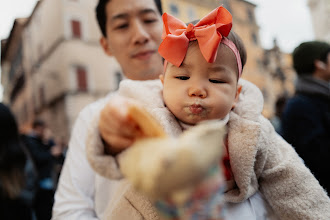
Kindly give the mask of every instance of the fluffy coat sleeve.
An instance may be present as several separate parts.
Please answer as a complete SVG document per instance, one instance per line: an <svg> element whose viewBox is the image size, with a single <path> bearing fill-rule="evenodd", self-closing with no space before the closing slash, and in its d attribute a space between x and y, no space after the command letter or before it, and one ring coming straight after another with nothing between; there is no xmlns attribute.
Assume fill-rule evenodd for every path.
<svg viewBox="0 0 330 220"><path fill-rule="evenodd" d="M226 200L230 202L242 202L259 190L275 212L280 218L289 220L296 219L330 219L330 200L325 191L320 185L317 180L305 165L292 146L287 143L282 137L277 134L269 121L260 114L262 110L262 105L257 100L262 100L261 93L255 86L248 82L242 80L243 87L238 106L230 115L229 130L228 138L230 162L236 186L229 190L225 195Z"/></svg>

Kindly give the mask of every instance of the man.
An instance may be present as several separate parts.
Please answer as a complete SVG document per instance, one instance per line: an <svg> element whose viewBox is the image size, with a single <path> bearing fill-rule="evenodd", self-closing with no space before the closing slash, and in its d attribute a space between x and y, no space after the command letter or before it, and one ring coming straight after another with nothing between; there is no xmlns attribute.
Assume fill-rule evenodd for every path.
<svg viewBox="0 0 330 220"><path fill-rule="evenodd" d="M298 153L324 188L329 192L330 188L329 174L330 158L330 46L328 43L315 41L301 43L293 52L293 61L294 67L298 75L298 80L296 86L296 93L294 97L288 101L282 117L282 126L283 136L287 141L293 145Z"/></svg>
<svg viewBox="0 0 330 220"><path fill-rule="evenodd" d="M97 18L103 35L100 40L100 42L106 54L115 57L121 66L124 74L128 78L136 80L141 80L156 79L163 69L162 59L158 53L158 47L161 41L162 28L161 15L161 5L160 0L100 0L96 9ZM71 138L65 163L63 167L57 190L55 197L55 202L53 210L53 219L97 219L102 218L104 211L118 184L118 181L111 181L104 178L95 173L91 168L86 158L85 143L88 128L91 126L93 116L98 116L101 110L111 98L111 93L107 97L89 105L80 113L73 129Z"/></svg>

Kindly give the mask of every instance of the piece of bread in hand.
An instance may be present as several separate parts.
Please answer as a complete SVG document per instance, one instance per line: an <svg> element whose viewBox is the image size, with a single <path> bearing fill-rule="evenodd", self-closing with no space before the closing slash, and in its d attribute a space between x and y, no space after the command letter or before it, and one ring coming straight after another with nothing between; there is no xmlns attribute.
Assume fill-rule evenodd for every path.
<svg viewBox="0 0 330 220"><path fill-rule="evenodd" d="M122 153L119 158L120 169L122 173L132 184L137 190L144 193L152 199L157 199L164 198L169 196L178 201L184 201L196 186L207 174L210 168L219 162L223 151L223 139L226 132L226 127L222 124L216 121L212 121L204 122L191 128L176 138L167 136L158 122L141 106L133 106L129 111L133 119L140 125L141 129L148 138L143 138L139 139Z"/></svg>
<svg viewBox="0 0 330 220"><path fill-rule="evenodd" d="M142 137L157 137L161 138L167 136L165 132L157 120L145 109L142 106L138 105L130 105L128 108L128 113L131 118L138 124L144 136Z"/></svg>

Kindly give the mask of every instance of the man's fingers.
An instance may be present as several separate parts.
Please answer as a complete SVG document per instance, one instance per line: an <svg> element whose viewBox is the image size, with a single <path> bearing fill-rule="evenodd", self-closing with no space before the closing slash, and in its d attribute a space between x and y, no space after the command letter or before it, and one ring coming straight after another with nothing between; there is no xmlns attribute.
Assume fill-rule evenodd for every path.
<svg viewBox="0 0 330 220"><path fill-rule="evenodd" d="M101 112L101 116L100 118L99 125L100 129L103 129L107 131L105 132L101 132L101 134L109 133L110 134L115 134L128 137L133 137L139 134L139 129L137 123L131 119L128 115L127 111L128 107L132 104L132 101L126 99L120 98L116 98L111 102L107 104Z"/></svg>
<svg viewBox="0 0 330 220"><path fill-rule="evenodd" d="M129 138L133 138L140 134L139 129L139 128L134 121L127 119L122 119L116 118L114 115L106 114L104 116L100 118L99 125L99 129L102 136L103 137L107 135L114 135L123 136Z"/></svg>

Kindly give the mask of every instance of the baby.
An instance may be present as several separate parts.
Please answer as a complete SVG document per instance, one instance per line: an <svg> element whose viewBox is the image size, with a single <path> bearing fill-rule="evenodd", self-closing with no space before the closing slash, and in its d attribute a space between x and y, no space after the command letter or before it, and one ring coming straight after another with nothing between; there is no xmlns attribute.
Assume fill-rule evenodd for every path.
<svg viewBox="0 0 330 220"><path fill-rule="evenodd" d="M246 54L243 43L234 32L230 32L232 19L228 11L221 6L202 19L195 25L191 24L187 26L182 22L167 14L163 15L164 26L163 41L158 51L165 59L165 69L164 74L160 76L161 84L158 80L144 82L125 80L121 83L117 99L113 99L112 103L108 103L101 113L100 118L95 120L95 127L91 128L87 143L87 151L89 160L93 168L102 175L111 179L122 178L116 159L120 157L122 151L130 146L141 133L137 123L132 120L127 114L128 107L138 101L159 121L168 135L177 137L182 131L203 121L216 119L226 124L228 130L225 147L228 153L228 167L230 171L227 176L227 186L224 196L229 209L229 219L269 219L273 218L288 219L330 219L330 201L326 193L290 145L283 140L275 131L269 121L262 116L263 101L261 93L254 85L240 78L246 59ZM117 208L132 205L141 216L154 213L152 205L147 202L147 198L136 194L126 184L126 187L118 187L118 196L126 199L114 199L113 208L111 217L115 218L120 215ZM97 135L98 127L103 140ZM104 154L104 147L109 154ZM134 195L129 200L128 195ZM270 215L274 212L277 217Z"/></svg>

